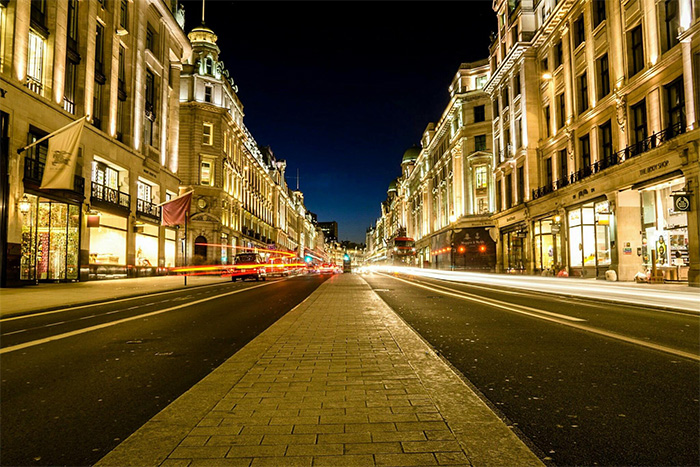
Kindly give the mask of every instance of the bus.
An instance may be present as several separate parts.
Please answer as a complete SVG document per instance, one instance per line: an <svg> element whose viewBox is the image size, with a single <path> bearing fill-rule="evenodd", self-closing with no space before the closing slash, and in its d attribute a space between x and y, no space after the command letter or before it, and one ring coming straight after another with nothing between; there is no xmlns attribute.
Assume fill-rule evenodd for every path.
<svg viewBox="0 0 700 467"><path fill-rule="evenodd" d="M415 266L417 254L415 246L415 242L413 238L404 236L398 236L391 239L388 245L387 252L387 259L389 264L394 265L398 265Z"/></svg>

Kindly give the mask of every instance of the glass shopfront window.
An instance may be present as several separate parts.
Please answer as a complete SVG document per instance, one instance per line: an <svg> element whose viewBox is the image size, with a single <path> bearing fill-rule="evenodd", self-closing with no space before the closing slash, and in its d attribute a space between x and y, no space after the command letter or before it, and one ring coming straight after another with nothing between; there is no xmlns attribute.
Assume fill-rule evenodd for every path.
<svg viewBox="0 0 700 467"><path fill-rule="evenodd" d="M588 203L568 211L570 267L579 271L581 275L598 275L597 267L607 268L611 263L610 250L610 218L609 205L607 201L595 203Z"/></svg>
<svg viewBox="0 0 700 467"><path fill-rule="evenodd" d="M642 217L642 255L644 265L651 269L655 257L657 268L661 268L666 279L673 280L686 280L689 266L688 245L689 241L688 230L687 213L682 211L675 211L673 203L673 192L684 191L685 178L681 177L676 179L649 187L641 191Z"/></svg>
<svg viewBox="0 0 700 467"><path fill-rule="evenodd" d="M27 195L31 205L30 210L23 216L22 237L21 280L42 280L51 281L78 280L79 268L80 212L79 206Z"/></svg>
<svg viewBox="0 0 700 467"><path fill-rule="evenodd" d="M525 255L525 241L527 237L527 232L523 225L520 229L504 232L502 236L503 252L503 262L506 272L515 273L519 273L524 271L526 262Z"/></svg>
<svg viewBox="0 0 700 467"><path fill-rule="evenodd" d="M221 237L221 264L228 264L228 234L222 232Z"/></svg>
<svg viewBox="0 0 700 467"><path fill-rule="evenodd" d="M126 266L127 262L126 254L127 248L127 219L106 213L99 213L99 227L89 227L90 240L89 245L89 263L92 265L117 265Z"/></svg>
<svg viewBox="0 0 700 467"><path fill-rule="evenodd" d="M165 259L165 267L170 268L175 267L176 247L176 237L177 231L176 229L166 228L165 231Z"/></svg>
<svg viewBox="0 0 700 467"><path fill-rule="evenodd" d="M142 267L154 267L158 266L158 254L159 250L158 245L158 227L150 224L144 224L137 226L138 230L135 236L135 266Z"/></svg>
<svg viewBox="0 0 700 467"><path fill-rule="evenodd" d="M536 270L541 271L550 271L553 273L557 271L562 263L561 253L562 249L561 245L560 224L557 220L558 216L535 221L533 227L534 252L535 266Z"/></svg>

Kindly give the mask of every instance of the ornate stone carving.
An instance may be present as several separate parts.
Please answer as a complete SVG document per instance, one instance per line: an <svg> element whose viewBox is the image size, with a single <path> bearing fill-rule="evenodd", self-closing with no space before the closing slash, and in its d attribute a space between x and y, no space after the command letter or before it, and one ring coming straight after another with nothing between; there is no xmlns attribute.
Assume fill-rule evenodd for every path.
<svg viewBox="0 0 700 467"><path fill-rule="evenodd" d="M626 96L618 90L614 91L614 96L616 104L616 119L619 126L621 132L625 133L626 129Z"/></svg>

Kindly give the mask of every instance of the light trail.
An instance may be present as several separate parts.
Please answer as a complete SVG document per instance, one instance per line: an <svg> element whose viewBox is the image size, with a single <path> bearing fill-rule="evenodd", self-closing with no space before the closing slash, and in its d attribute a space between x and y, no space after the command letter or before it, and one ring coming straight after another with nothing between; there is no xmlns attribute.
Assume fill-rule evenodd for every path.
<svg viewBox="0 0 700 467"><path fill-rule="evenodd" d="M700 314L700 290L695 290L689 287L683 290L667 290L649 287L643 285L596 281L591 279L559 278L483 273L438 270L396 266L370 266L370 270L388 273L397 273L415 276L462 283L477 284L494 288L503 287L591 299L612 301L621 303L656 307L695 312Z"/></svg>
<svg viewBox="0 0 700 467"><path fill-rule="evenodd" d="M427 286L419 283L400 278L390 274L380 273L380 275L418 287L465 300L478 302L488 306L499 308L540 319L609 338L666 353L676 356L696 361L700 361L700 355L654 343L586 325L569 321L572 317L566 317L565 320L563 315L555 316L546 316L538 313L544 313L550 315L557 315L557 314L540 310L535 310L535 314L516 309L518 308L533 309L519 305L508 304L508 303L476 296L465 292L458 291L444 287Z"/></svg>

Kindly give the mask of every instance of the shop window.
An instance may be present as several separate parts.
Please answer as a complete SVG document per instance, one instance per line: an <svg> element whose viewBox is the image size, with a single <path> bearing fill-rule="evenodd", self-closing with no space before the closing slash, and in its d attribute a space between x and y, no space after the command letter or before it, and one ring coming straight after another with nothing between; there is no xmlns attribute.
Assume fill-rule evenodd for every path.
<svg viewBox="0 0 700 467"><path fill-rule="evenodd" d="M45 53L45 42L43 37L31 30L29 33L28 50L27 73L27 87L34 92L38 94L42 94L43 86L43 76Z"/></svg>
<svg viewBox="0 0 700 467"><path fill-rule="evenodd" d="M93 279L108 278L119 276L126 276L124 268L116 268L113 266L126 266L127 262L126 258L127 242L127 222L126 218L120 217L102 212L99 216L99 227L89 227L89 264L93 266L90 273Z"/></svg>
<svg viewBox="0 0 700 467"><path fill-rule="evenodd" d="M560 226L556 218L550 218L534 221L533 226L534 254L535 269L539 271L549 271L552 275L559 269L562 264L561 254L562 250L561 243L561 236L559 233Z"/></svg>

